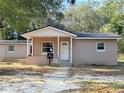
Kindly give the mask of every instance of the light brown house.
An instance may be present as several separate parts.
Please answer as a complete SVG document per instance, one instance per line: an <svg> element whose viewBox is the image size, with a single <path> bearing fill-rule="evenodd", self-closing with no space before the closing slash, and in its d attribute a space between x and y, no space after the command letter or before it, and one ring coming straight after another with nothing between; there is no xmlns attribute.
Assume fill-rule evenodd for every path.
<svg viewBox="0 0 124 93"><path fill-rule="evenodd" d="M9 60L18 59L22 59L26 58L26 53L27 55L26 49L27 51L26 45L26 41L24 40L0 40L0 60Z"/></svg>
<svg viewBox="0 0 124 93"><path fill-rule="evenodd" d="M117 63L117 38L119 38L119 36L114 34L110 34L94 33L88 33L70 32L64 31L60 29L54 28L56 27L47 26L40 29L36 30L32 32L26 33L21 36L25 37L27 40L27 63L32 64L48 64L47 53L49 53L49 52L54 54L53 62L55 62L59 63L64 61L69 62L72 64L78 65L83 64L93 64L112 65L116 65ZM29 41L33 42L32 43L32 47L30 50L29 45Z"/></svg>

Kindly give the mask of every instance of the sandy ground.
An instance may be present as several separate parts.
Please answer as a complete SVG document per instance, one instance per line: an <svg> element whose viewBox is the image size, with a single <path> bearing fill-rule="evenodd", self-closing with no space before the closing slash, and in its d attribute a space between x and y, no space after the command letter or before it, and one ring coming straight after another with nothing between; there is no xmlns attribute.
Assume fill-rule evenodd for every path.
<svg viewBox="0 0 124 93"><path fill-rule="evenodd" d="M92 72L87 69L84 69L87 71L85 71L81 69L76 69L78 68L73 69L69 67L61 67L63 68L59 68L52 72L43 72L25 71L14 71L0 72L0 93L66 93L62 91L68 91L77 90L74 93L82 93L84 92L78 92L82 87L83 86L82 81L87 81L104 82L124 82L124 75L112 75L114 74L106 75L101 75L98 73L93 74ZM98 69L93 69L93 71L96 71L100 69ZM68 92L67 93L72 93L74 92Z"/></svg>
<svg viewBox="0 0 124 93"><path fill-rule="evenodd" d="M44 66L28 65L20 63L2 63L4 62L0 63L0 93L124 93L124 64L121 63L120 65L116 66L93 66L73 67L56 67ZM121 89L121 92L117 92L120 91Z"/></svg>

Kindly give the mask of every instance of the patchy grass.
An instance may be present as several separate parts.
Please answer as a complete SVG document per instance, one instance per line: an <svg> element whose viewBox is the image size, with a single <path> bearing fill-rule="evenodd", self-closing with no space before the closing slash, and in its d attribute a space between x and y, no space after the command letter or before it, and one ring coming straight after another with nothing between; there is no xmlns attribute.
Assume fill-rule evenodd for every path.
<svg viewBox="0 0 124 93"><path fill-rule="evenodd" d="M120 62L124 62L124 54L118 54L118 61Z"/></svg>
<svg viewBox="0 0 124 93"><path fill-rule="evenodd" d="M110 83L104 82L88 81L82 81L80 82L75 82L81 85L81 88L80 89L76 89L72 90L71 89L69 90L65 90L60 93L124 93L124 82L114 82Z"/></svg>
<svg viewBox="0 0 124 93"><path fill-rule="evenodd" d="M83 87L80 89L86 92L87 93L118 93L120 90L122 92L121 88L122 89L124 89L124 82L111 82L113 83L102 82L88 81L82 81L82 83L85 87L86 88ZM82 91L81 93L83 93Z"/></svg>
<svg viewBox="0 0 124 93"><path fill-rule="evenodd" d="M80 66L72 68L70 68L69 73L73 74L72 75L78 72L80 74L81 74L84 73L82 74L88 73L86 74L95 75L93 76L98 75L103 75L107 76L111 75L115 76L120 75L124 75L124 62L118 62L118 65L112 66L99 65L91 66Z"/></svg>
<svg viewBox="0 0 124 93"><path fill-rule="evenodd" d="M41 72L45 73L46 72L51 72L57 69L57 67L47 66L31 65L28 65L24 63L8 62L0 62L0 70L1 74L3 71L4 73L10 71L8 72L12 72L13 70L13 72L20 71L28 71Z"/></svg>

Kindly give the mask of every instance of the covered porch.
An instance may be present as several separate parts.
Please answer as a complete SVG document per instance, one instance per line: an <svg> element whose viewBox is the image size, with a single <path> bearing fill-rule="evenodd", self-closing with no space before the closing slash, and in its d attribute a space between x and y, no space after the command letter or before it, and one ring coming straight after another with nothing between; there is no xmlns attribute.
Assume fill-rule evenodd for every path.
<svg viewBox="0 0 124 93"><path fill-rule="evenodd" d="M47 57L47 53L53 53L53 56L52 63L60 64L59 63L64 61L69 62L71 63L72 61L72 37L62 37L58 36L56 37L33 37L29 39L27 39L27 63L30 64L48 64L49 62L48 58Z"/></svg>
<svg viewBox="0 0 124 93"><path fill-rule="evenodd" d="M37 30L36 30L32 32L31 32L21 35L27 39L27 63L30 64L48 64L49 62L48 58L47 57L47 53L53 53L53 56L52 63L59 63L63 61L65 61L71 63L72 63L72 47L73 37L75 37L75 35L71 33L55 28L50 26Z"/></svg>

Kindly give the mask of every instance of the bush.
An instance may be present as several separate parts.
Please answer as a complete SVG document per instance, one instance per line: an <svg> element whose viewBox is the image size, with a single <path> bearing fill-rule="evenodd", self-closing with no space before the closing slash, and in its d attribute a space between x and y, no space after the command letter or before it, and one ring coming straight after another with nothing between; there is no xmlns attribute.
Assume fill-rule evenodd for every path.
<svg viewBox="0 0 124 93"><path fill-rule="evenodd" d="M122 53L123 55L124 51L124 38L123 38L119 40L118 43L118 53Z"/></svg>

